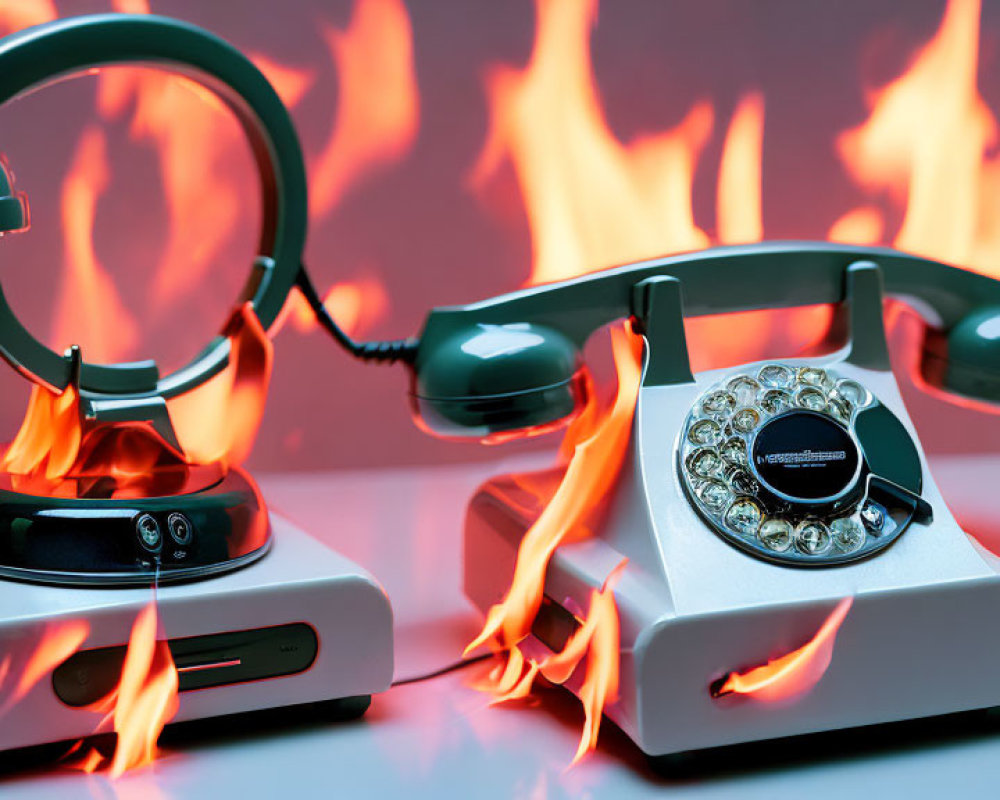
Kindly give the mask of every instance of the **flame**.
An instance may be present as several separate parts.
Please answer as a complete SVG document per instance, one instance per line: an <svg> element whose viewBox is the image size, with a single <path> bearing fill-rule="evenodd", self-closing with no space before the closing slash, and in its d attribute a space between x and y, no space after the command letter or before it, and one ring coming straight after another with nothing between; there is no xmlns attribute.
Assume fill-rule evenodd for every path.
<svg viewBox="0 0 1000 800"><path fill-rule="evenodd" d="M147 423L116 423L95 426L86 432L78 459L67 476L75 485L75 496L87 497L136 498L174 494L184 490L189 471L183 456L172 447Z"/></svg>
<svg viewBox="0 0 1000 800"><path fill-rule="evenodd" d="M113 715L114 729L118 738L110 769L111 778L117 778L127 770L151 763L156 757L156 742L164 726L176 714L177 706L178 674L166 641L157 639L157 609L153 600L138 615L132 629Z"/></svg>
<svg viewBox="0 0 1000 800"><path fill-rule="evenodd" d="M116 779L129 770L148 765L155 760L157 753L156 743L164 727L175 716L178 706L178 674L167 641L157 638L158 620L155 596L139 613L133 623L118 686L108 695L87 708L92 711L105 712L106 716L98 726L99 731L109 722L117 736L113 754L108 760L92 747L72 765L90 774L103 766L108 766L110 778Z"/></svg>
<svg viewBox="0 0 1000 800"><path fill-rule="evenodd" d="M571 677L582 660L587 659L585 674L579 690L579 695L585 711L585 722L578 748L570 766L574 765L596 747L602 713L607 703L617 700L619 677L619 622L613 589L627 561L623 560L609 575L600 590L592 590L587 614L559 652L551 654L540 661L526 658L517 644L509 650L507 663L477 687L495 694L494 704L525 698L529 695L536 677L540 674L551 683L563 684Z"/></svg>
<svg viewBox="0 0 1000 800"><path fill-rule="evenodd" d="M301 69L293 68L280 64L264 54L256 53L251 56L251 60L264 75L271 84L285 105L290 108L296 106L302 98L315 82L315 71L310 69Z"/></svg>
<svg viewBox="0 0 1000 800"><path fill-rule="evenodd" d="M169 445L147 422L121 423L82 422L77 389L72 384L58 394L43 386L34 386L20 431L3 455L0 465L11 477L15 490L51 496L88 497L142 497L173 493L182 489L189 474L189 464L215 465L222 469L242 463L250 452L264 411L274 350L249 302L234 313L224 332L230 342L229 365L203 385L168 402L168 411L183 452Z"/></svg>
<svg viewBox="0 0 1000 800"><path fill-rule="evenodd" d="M846 597L840 601L812 639L800 648L744 673L730 672L713 691L713 695L719 697L733 693L753 696L761 701L774 702L798 696L810 690L824 675L831 661L836 636L853 603L853 597Z"/></svg>
<svg viewBox="0 0 1000 800"><path fill-rule="evenodd" d="M106 119L114 119L134 98L135 108L130 124L130 136L134 141L153 141L158 158L168 217L168 235L154 275L150 296L155 308L162 311L202 282L216 257L235 229L242 210L240 185L225 171L226 158L239 143L240 131L231 115L220 113L220 102L187 79L144 69L102 72L98 98L98 109Z"/></svg>
<svg viewBox="0 0 1000 800"><path fill-rule="evenodd" d="M78 649L89 634L89 624L83 620L70 620L46 625L39 641L30 654L9 694L0 702L0 715L25 697L33 687L50 674L52 670ZM0 664L0 689L3 689L6 678L10 672L12 658L8 655Z"/></svg>
<svg viewBox="0 0 1000 800"><path fill-rule="evenodd" d="M388 315L389 299L383 283L377 279L365 277L350 281L335 283L324 296L324 306L344 331L353 336L363 334ZM314 313L305 298L297 288L292 289L279 317L267 332L272 339L288 324L299 333L307 333L316 329L318 325Z"/></svg>
<svg viewBox="0 0 1000 800"><path fill-rule="evenodd" d="M337 68L339 103L335 123L321 152L311 167L310 212L314 218L323 217L335 207L352 184L377 166L397 161L407 153L415 140L419 117L418 94L413 58L412 28L402 0L357 0L349 26L344 32L323 25L322 33Z"/></svg>
<svg viewBox="0 0 1000 800"><path fill-rule="evenodd" d="M842 134L838 140L839 153L854 181L873 194L886 194L892 203L905 209L904 219L893 241L897 248L933 258L965 265L994 276L1000 276L1000 234L993 223L996 217L996 197L1000 191L1000 156L986 154L997 142L997 122L977 90L980 0L950 0L935 36L917 53L904 74L870 95L871 114L863 124ZM864 212L874 219L874 210ZM876 225L869 221L869 231Z"/></svg>
<svg viewBox="0 0 1000 800"><path fill-rule="evenodd" d="M492 67L487 76L491 126L470 176L471 187L481 194L506 160L512 164L526 209L532 244L532 263L528 284L550 282L613 265L680 251L700 249L712 243L707 233L695 223L692 205L693 178L701 154L713 131L715 112L710 102L697 102L675 128L622 143L614 136L605 117L591 67L589 34L597 15L597 0L536 0L536 38L529 62L522 71L504 65ZM692 364L697 370L764 358L778 345L793 353L811 346L823 337L833 316L829 307L763 313L756 312L688 320ZM762 150L765 102L759 92L749 92L740 99L726 134L718 176L717 240L724 243L751 242L762 238Z"/></svg>
<svg viewBox="0 0 1000 800"><path fill-rule="evenodd" d="M119 297L113 281L101 265L95 251L92 238L98 200L107 188L110 177L105 134L98 128L89 125L81 135L68 173L63 183L61 203L65 245L65 276L60 280L52 339L63 347L75 342L85 345L89 356L96 362L118 362L137 342L138 332L134 318Z"/></svg>
<svg viewBox="0 0 1000 800"><path fill-rule="evenodd" d="M148 0L112 0L111 5L112 9L120 13L133 14L147 14L151 13L150 6Z"/></svg>
<svg viewBox="0 0 1000 800"><path fill-rule="evenodd" d="M619 623L613 588L626 562L624 560L609 576L600 591L592 591L587 615L582 625L570 638L560 653L545 659L538 668L544 677L554 683L562 683L569 678L582 658L587 655L587 665L579 695L585 711L585 722L578 748L571 764L575 764L596 746L602 713L607 703L616 701L619 681Z"/></svg>
<svg viewBox="0 0 1000 800"><path fill-rule="evenodd" d="M189 461L201 464L219 463L229 466L241 463L249 455L264 411L273 360L273 347L249 301L235 312L224 332L230 341L230 360L226 368L211 379L189 392L168 400L169 413L182 448Z"/></svg>
<svg viewBox="0 0 1000 800"><path fill-rule="evenodd" d="M874 245L882 241L884 226L884 220L881 212L878 208L871 206L862 206L848 212L838 219L831 227L827 235L829 241L852 244L867 245Z"/></svg>
<svg viewBox="0 0 1000 800"><path fill-rule="evenodd" d="M536 2L536 38L530 59L523 71L496 65L488 72L487 87L491 117L487 139L470 176L472 187L480 191L508 157L514 167L528 216L533 253L530 283L553 281L598 268L669 251L697 249L708 245L708 236L694 224L690 188L697 159L712 130L714 111L708 103L697 103L675 129L622 145L607 126L590 69L589 31L597 15L597 0Z"/></svg>
<svg viewBox="0 0 1000 800"><path fill-rule="evenodd" d="M130 123L130 137L136 141L149 140L154 144L158 158L168 217L167 240L154 275L151 297L153 308L161 311L203 280L214 259L235 228L240 215L240 189L223 172L222 161L239 141L240 131L230 115L220 113L222 106L216 98L187 79L153 70L132 68L127 70L106 70L100 74L97 103L98 111L105 120L114 120L134 101L134 111ZM150 10L146 0L115 0L112 7L121 12L148 14Z"/></svg>
<svg viewBox="0 0 1000 800"><path fill-rule="evenodd" d="M586 410L567 432L564 447L573 450L565 473L549 503L521 541L510 588L501 602L490 609L480 634L466 647L466 654L486 643L506 653L507 661L500 674L486 688L502 701L526 695L542 665L533 662L524 670L525 659L518 645L528 635L541 604L546 570L554 551L565 541L588 535L587 520L612 488L625 458L639 386L641 369L641 339L624 328L611 329L619 389L613 407L602 416ZM589 617L561 654L543 665L552 677L566 679L587 652L591 653L581 695L587 715L587 723L575 761L594 746L604 703L617 692L618 624L610 582L603 588L602 599L592 598Z"/></svg>
<svg viewBox="0 0 1000 800"><path fill-rule="evenodd" d="M717 218L718 238L722 243L731 244L761 241L763 234L762 211L762 150L764 119L764 102L762 94L754 92L742 97L732 118L725 141L720 165L717 194Z"/></svg>
<svg viewBox="0 0 1000 800"><path fill-rule="evenodd" d="M57 481L69 471L77 458L82 440L82 429L78 392L72 384L60 393L56 393L44 386L36 385L32 387L27 410L19 431L4 453L0 465L2 469L14 475L38 478L49 483Z"/></svg>
<svg viewBox="0 0 1000 800"><path fill-rule="evenodd" d="M231 167L231 154L239 149L243 135L239 125L217 97L183 76L148 69L106 70L100 74L97 107L104 120L115 120L132 104L129 134L134 141L151 142L157 155L168 216L167 240L156 269L150 293L151 308L162 314L181 297L199 286L232 236L242 215L251 213L254 195ZM313 83L314 71L284 66L265 56L256 55L252 58L288 106L295 106ZM120 12L150 14L147 0L114 0L112 7Z"/></svg>
<svg viewBox="0 0 1000 800"><path fill-rule="evenodd" d="M43 386L34 386L20 431L3 455L0 466L10 474L15 490L51 496L90 497L142 497L176 492L184 486L191 464L215 465L223 469L242 463L252 448L264 410L272 366L273 348L249 302L234 313L224 332L230 342L229 365L203 385L168 402L168 411L183 452L178 452L147 423L120 423L82 422L77 389L72 384L58 394Z"/></svg>
<svg viewBox="0 0 1000 800"><path fill-rule="evenodd" d="M6 33L15 32L24 28L44 23L56 19L58 14L54 4L54 0L17 0L13 2L0 3L0 30Z"/></svg>

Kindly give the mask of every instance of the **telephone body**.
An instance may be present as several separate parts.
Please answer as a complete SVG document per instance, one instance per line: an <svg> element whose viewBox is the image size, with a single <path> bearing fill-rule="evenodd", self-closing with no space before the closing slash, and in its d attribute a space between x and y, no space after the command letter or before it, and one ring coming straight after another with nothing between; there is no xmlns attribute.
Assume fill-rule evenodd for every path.
<svg viewBox="0 0 1000 800"><path fill-rule="evenodd" d="M1000 560L959 527L937 488L890 367L883 318L884 296L899 298L917 310L929 326L922 361L926 380L983 403L1000 403L1000 281L891 250L792 242L715 249L643 262L462 307L435 309L428 318L413 369L413 405L423 425L447 436L501 437L551 426L580 408L586 388L581 348L592 331L616 318L630 317L644 338L644 362L628 457L593 537L559 547L548 567L543 605L526 648L557 650L578 624L578 611L624 557L629 559L614 589L621 625L619 698L604 711L648 754L656 756L737 743L997 706L1000 692L989 677L1000 665L1000 638L993 633L1000 596ZM817 358L779 358L695 374L690 370L683 323L685 316L818 304L837 304L848 326L847 344ZM518 476L501 476L482 486L469 505L465 533L465 592L483 612L503 597L521 538L541 510ZM797 693L714 696L712 689L726 673L750 669L806 645L845 596L854 602L829 650L816 660L822 676Z"/></svg>

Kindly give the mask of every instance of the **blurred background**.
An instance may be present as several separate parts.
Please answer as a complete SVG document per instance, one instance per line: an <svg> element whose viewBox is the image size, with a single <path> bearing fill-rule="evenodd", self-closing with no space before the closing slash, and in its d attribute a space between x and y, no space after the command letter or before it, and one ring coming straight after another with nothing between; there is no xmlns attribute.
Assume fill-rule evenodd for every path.
<svg viewBox="0 0 1000 800"><path fill-rule="evenodd" d="M794 238L886 243L1000 277L1000 178L995 113L1000 112L1000 6L965 0L830 1L820 0L632 0L599 6L592 0L421 3L398 0L244 0L237 4L183 0L0 0L0 33L56 17L111 10L167 14L205 26L247 52L270 77L298 123L311 179L308 263L334 314L359 337L402 337L418 331L427 310L627 261L721 243ZM0 146L30 200L33 229L2 241L2 284L10 303L32 331L55 349L77 342L90 362L156 358L166 370L187 362L222 325L248 272L259 217L256 175L234 119L182 80L148 70L115 68L55 85L0 108ZM496 457L497 448L437 441L417 431L409 417L405 370L354 363L313 327L294 296L274 340L276 359L268 407L249 466L268 470L434 463ZM829 310L812 309L774 321L756 314L696 323L690 331L697 366L733 364L747 357L791 355L820 336ZM893 314L895 354L906 398L931 452L983 451L1000 448L1000 426L985 416L914 387L911 369L914 320ZM14 436L23 414L30 386L11 370L0 370L0 439Z"/></svg>

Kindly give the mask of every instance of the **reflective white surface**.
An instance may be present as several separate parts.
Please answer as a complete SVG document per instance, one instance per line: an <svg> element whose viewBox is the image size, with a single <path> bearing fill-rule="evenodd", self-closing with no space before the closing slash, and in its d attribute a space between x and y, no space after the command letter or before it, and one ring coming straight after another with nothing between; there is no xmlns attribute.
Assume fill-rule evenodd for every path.
<svg viewBox="0 0 1000 800"><path fill-rule="evenodd" d="M857 738L858 747L819 745L819 755L783 743L772 752L786 757L746 764L722 755L689 775L667 778L654 774L632 744L610 725L603 726L599 750L578 767L565 771L577 744L582 715L574 698L558 690L543 691L538 702L497 708L466 685L478 667L421 683L397 687L377 698L362 721L343 724L300 725L272 731L234 731L221 736L171 744L152 767L130 773L112 784L103 774L88 776L60 767L0 776L0 797L33 798L93 797L97 798L342 797L623 798L655 796L780 798L866 796L940 797L946 793L994 797L1000 781L1000 722L933 725L931 734L892 728ZM479 624L460 587L460 535L465 502L479 482L499 468L480 466L265 476L260 481L271 504L315 536L375 573L391 596L396 614L397 676L405 678L454 661ZM933 463L936 477L957 516L996 548L1000 541L1000 520L994 512L989 490L1000 473L1000 458L939 460Z"/></svg>

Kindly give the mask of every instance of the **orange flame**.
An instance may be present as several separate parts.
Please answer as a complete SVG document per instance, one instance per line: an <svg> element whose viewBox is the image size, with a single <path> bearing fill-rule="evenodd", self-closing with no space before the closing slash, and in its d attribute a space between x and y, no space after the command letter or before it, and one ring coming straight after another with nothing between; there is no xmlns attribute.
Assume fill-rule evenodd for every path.
<svg viewBox="0 0 1000 800"><path fill-rule="evenodd" d="M84 345L90 358L96 362L120 361L137 340L138 332L134 319L119 297L113 281L101 265L94 248L92 237L98 200L107 188L110 177L105 134L98 128L89 125L80 137L72 163L62 187L62 214L65 239L65 277L60 281L52 339L63 347L75 342Z"/></svg>
<svg viewBox="0 0 1000 800"><path fill-rule="evenodd" d="M252 55L251 60L270 82L285 105L291 108L297 105L301 99L309 90L315 82L315 71L310 69L299 69L280 64L266 55L257 53Z"/></svg>
<svg viewBox="0 0 1000 800"><path fill-rule="evenodd" d="M272 366L273 348L249 302L235 313L224 331L230 342L230 358L227 367L201 386L168 402L168 410L183 453L170 446L148 423L81 423L78 390L71 384L59 395L42 386L33 387L28 408L18 434L3 455L0 465L9 474L17 490L52 496L138 497L175 492L182 487L192 464L218 465L222 469L242 463L252 447L264 410Z"/></svg>
<svg viewBox="0 0 1000 800"><path fill-rule="evenodd" d="M408 152L416 136L419 114L418 94L413 59L412 31L409 17L401 0L357 0L349 26L342 32L325 25L322 31L337 69L339 107L331 134L311 169L310 212L314 218L323 217L335 207L346 192L360 177L379 165L398 161Z"/></svg>
<svg viewBox="0 0 1000 800"><path fill-rule="evenodd" d="M481 193L506 159L513 165L528 217L533 252L529 284L554 281L612 265L708 246L711 239L694 221L691 190L698 159L714 128L714 110L709 102L696 103L677 127L623 144L614 135L606 121L591 67L589 35L597 14L597 0L536 0L536 39L528 65L521 70L495 65L487 75L491 121L486 141L470 176L471 187ZM831 319L831 310L826 307L689 320L692 364L698 370L763 358L779 343L791 353L813 345L823 337ZM755 242L763 236L761 159L765 104L759 92L749 92L739 102L726 134L718 178L717 238L722 243Z"/></svg>
<svg viewBox="0 0 1000 800"><path fill-rule="evenodd" d="M198 285L215 257L234 229L240 214L240 190L223 174L221 161L239 141L239 129L230 115L220 113L221 105L215 97L183 77L145 69L103 71L99 77L97 108L104 119L115 119L135 100L129 132L133 140L151 139L156 148L168 213L168 238L155 273L151 295L155 308L162 310L187 290ZM120 12L147 14L151 11L146 0L114 0L113 7Z"/></svg>
<svg viewBox="0 0 1000 800"><path fill-rule="evenodd" d="M130 135L135 140L151 140L156 148L168 214L168 237L156 270L151 293L156 308L163 309L200 283L219 252L234 230L241 213L241 190L223 169L226 158L239 143L239 130L232 116L220 113L219 101L186 79L144 69L131 69L125 72L109 70L101 74L97 108L106 119L117 117L134 97L135 108L130 125Z"/></svg>
<svg viewBox="0 0 1000 800"><path fill-rule="evenodd" d="M587 655L586 671L579 693L585 712L585 722L578 748L571 764L575 764L596 747L602 713L607 703L616 701L619 681L619 623L613 588L624 565L624 560L609 576L601 590L592 591L587 615L582 625L569 639L561 652L544 660L538 668L544 677L554 683L562 683L569 678L582 658Z"/></svg>
<svg viewBox="0 0 1000 800"><path fill-rule="evenodd" d="M351 336L362 335L387 315L389 304L389 299L383 284L377 279L365 277L351 281L335 283L324 296L324 306L341 327ZM292 289L279 317L267 333L272 339L289 323L299 333L309 333L317 328L316 318L308 303L298 289Z"/></svg>
<svg viewBox="0 0 1000 800"><path fill-rule="evenodd" d="M488 72L487 85L491 118L487 140L470 176L473 188L482 189L507 157L513 164L527 211L533 250L530 283L548 282L613 264L671 251L696 249L708 245L708 237L694 224L691 203L691 184L697 159L713 128L713 109L708 103L698 103L675 129L623 145L613 135L606 122L590 68L589 31L596 17L597 0L540 2L536 2L536 41L528 64L522 71L497 65Z"/></svg>
<svg viewBox="0 0 1000 800"><path fill-rule="evenodd" d="M864 245L876 245L882 240L884 227L883 217L879 209L872 206L862 206L844 214L831 227L827 235L828 241Z"/></svg>
<svg viewBox="0 0 1000 800"><path fill-rule="evenodd" d="M732 118L725 141L720 165L717 195L717 234L721 243L734 244L760 241L763 236L762 209L762 151L764 116L764 100L760 93L751 93L742 98Z"/></svg>
<svg viewBox="0 0 1000 800"><path fill-rule="evenodd" d="M587 659L585 674L579 690L579 695L585 711L585 722L578 747L570 766L574 765L596 747L603 710L608 703L616 701L619 682L619 622L613 589L627 561L622 561L609 575L601 589L592 591L587 615L559 652L547 656L540 662L530 659L526 660L520 648L516 645L510 649L506 665L498 668L490 678L477 687L495 694L494 704L522 699L530 694L534 681L539 674L552 683L563 684L571 677L582 660Z"/></svg>
<svg viewBox="0 0 1000 800"><path fill-rule="evenodd" d="M58 14L54 4L54 0L17 0L17 2L8 2L0 3L0 30L7 33L18 31L24 28L44 23L56 19Z"/></svg>
<svg viewBox="0 0 1000 800"><path fill-rule="evenodd" d="M157 639L157 609L153 600L139 613L132 629L113 715L114 729L118 736L116 747L110 767L111 778L117 778L127 770L151 763L156 757L156 742L163 728L177 711L178 674L166 641Z"/></svg>
<svg viewBox="0 0 1000 800"><path fill-rule="evenodd" d="M851 176L869 192L888 194L890 201L905 208L905 216L893 243L902 250L963 265L1000 277L1000 233L996 233L996 198L1000 192L1000 156L986 154L997 141L997 122L977 90L980 0L950 0L936 35L918 52L904 74L870 96L871 114L862 125L839 136L838 150ZM860 241L883 223L876 209L867 209L865 226L839 220L829 236Z"/></svg>
<svg viewBox="0 0 1000 800"><path fill-rule="evenodd" d="M794 651L744 673L730 672L713 691L713 695L719 697L734 693L753 696L761 701L774 702L798 696L810 690L824 675L831 661L836 636L853 603L853 597L846 597L840 601L816 634L808 643Z"/></svg>
<svg viewBox="0 0 1000 800"><path fill-rule="evenodd" d="M39 641L20 670L20 674L10 693L0 704L0 715L21 700L40 681L47 677L51 671L79 648L89 633L89 624L83 620L73 620L64 622L53 623L46 626ZM0 688L4 687L5 679L9 673L12 660L9 654L0 665Z"/></svg>
<svg viewBox="0 0 1000 800"><path fill-rule="evenodd" d="M169 412L178 438L189 461L201 464L221 463L227 466L239 464L249 455L264 411L273 360L273 347L249 301L235 313L224 331L231 344L229 364L224 370L197 388L168 401Z"/></svg>
<svg viewBox="0 0 1000 800"><path fill-rule="evenodd" d="M524 657L518 645L528 635L541 604L546 570L554 551L566 540L588 535L587 520L613 486L625 458L639 386L641 369L641 339L623 328L613 328L612 336L619 386L614 405L602 418L587 410L567 432L564 447L573 449L567 469L556 491L519 546L512 583L503 600L489 610L483 629L465 650L466 654L486 643L507 652L506 666L486 688L502 700L526 696L542 664L532 662L524 672ZM590 655L581 695L587 715L587 723L575 761L594 746L604 703L617 692L618 660L618 620L610 581L598 598L593 598L588 619L562 652L544 665L551 678L566 680L586 653Z"/></svg>
<svg viewBox="0 0 1000 800"><path fill-rule="evenodd" d="M157 638L158 618L155 598L138 613L132 628L118 685L111 693L88 708L93 711L108 712L98 729L110 721L117 736L114 751L109 762L93 747L83 754L73 766L89 774L107 764L111 779L116 779L129 770L148 765L155 760L157 753L156 743L164 727L175 716L178 706L178 673L166 640Z"/></svg>
<svg viewBox="0 0 1000 800"><path fill-rule="evenodd" d="M116 119L133 102L135 107L129 125L132 140L152 142L156 150L168 214L167 241L157 267L150 296L155 309L162 312L183 295L199 285L234 232L241 216L248 212L253 195L229 166L231 154L238 149L243 135L237 123L216 96L182 76L146 69L102 71L98 91L98 110L105 119ZM272 83L286 105L295 106L314 81L313 71L284 66L265 56L255 55L253 60ZM120 12L150 14L147 0L114 0L112 6Z"/></svg>
<svg viewBox="0 0 1000 800"><path fill-rule="evenodd" d="M33 476L50 483L57 481L69 472L76 460L80 450L82 430L78 391L71 385L58 394L43 386L35 385L32 389L27 409L19 431L4 453L0 467L13 475L29 477Z"/></svg>
<svg viewBox="0 0 1000 800"><path fill-rule="evenodd" d="M78 459L66 477L75 487L75 496L83 497L136 498L172 494L182 491L189 473L188 465L181 454L172 447L147 423L115 423L92 425L85 433Z"/></svg>

